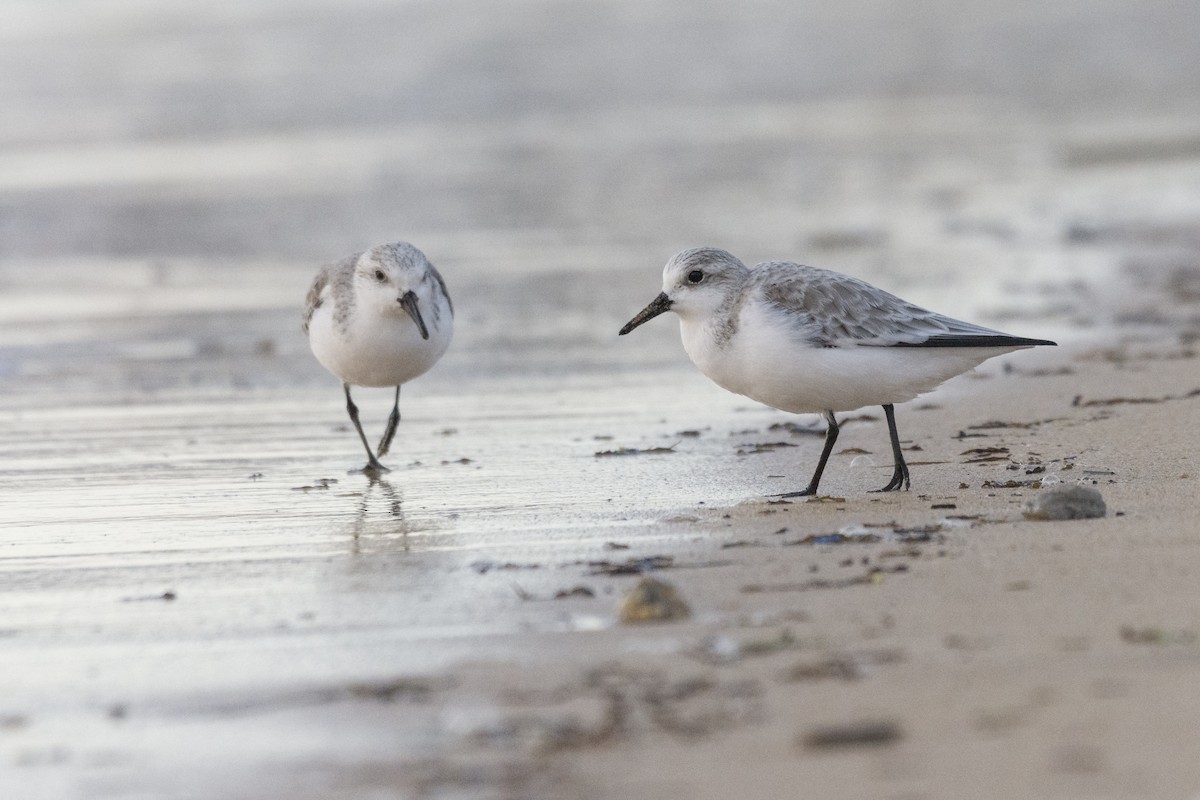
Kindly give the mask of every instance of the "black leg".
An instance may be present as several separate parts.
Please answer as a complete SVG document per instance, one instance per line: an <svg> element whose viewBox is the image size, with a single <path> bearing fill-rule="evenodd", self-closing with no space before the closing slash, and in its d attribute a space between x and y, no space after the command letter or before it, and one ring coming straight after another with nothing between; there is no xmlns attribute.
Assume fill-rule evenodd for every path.
<svg viewBox="0 0 1200 800"><path fill-rule="evenodd" d="M378 460L370 448L360 423L358 409L352 400L349 384L343 383L347 404L347 411L366 450L368 455L368 464L364 468L363 472L370 472L389 471Z"/></svg>
<svg viewBox="0 0 1200 800"><path fill-rule="evenodd" d="M876 491L883 492L894 491L902 488L906 490L910 488L909 471L902 452L895 420L893 404L886 404L882 406L888 423L890 440L894 458L894 472L890 481L885 487Z"/></svg>
<svg viewBox="0 0 1200 800"><path fill-rule="evenodd" d="M377 449L377 457L383 457L388 453L400 419L400 414L398 405L400 393L400 386L396 386L394 402L393 408L391 412L383 435Z"/></svg>
<svg viewBox="0 0 1200 800"><path fill-rule="evenodd" d="M782 494L777 496L783 498L810 496L816 495L819 482L828 459L838 437L839 427L832 410L822 412L827 424L827 428L823 450L817 466L807 487L801 491Z"/></svg>

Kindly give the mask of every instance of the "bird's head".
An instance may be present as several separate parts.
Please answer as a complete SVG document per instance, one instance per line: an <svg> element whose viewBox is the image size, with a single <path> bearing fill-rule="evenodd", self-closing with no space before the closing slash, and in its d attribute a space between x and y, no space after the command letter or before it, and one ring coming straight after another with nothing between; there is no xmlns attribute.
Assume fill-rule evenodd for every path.
<svg viewBox="0 0 1200 800"><path fill-rule="evenodd" d="M425 278L429 265L425 255L419 250L404 241L377 246L366 251L359 257L355 270L355 284L361 299L385 313L406 314L412 320L423 339L429 339L429 332L422 315L421 306L430 302Z"/></svg>
<svg viewBox="0 0 1200 800"><path fill-rule="evenodd" d="M671 258L663 269L663 291L620 330L620 335L625 335L645 322L667 311L673 311L685 320L702 319L715 312L742 283L749 273L748 268L738 259L726 251L714 248L697 248L680 252Z"/></svg>

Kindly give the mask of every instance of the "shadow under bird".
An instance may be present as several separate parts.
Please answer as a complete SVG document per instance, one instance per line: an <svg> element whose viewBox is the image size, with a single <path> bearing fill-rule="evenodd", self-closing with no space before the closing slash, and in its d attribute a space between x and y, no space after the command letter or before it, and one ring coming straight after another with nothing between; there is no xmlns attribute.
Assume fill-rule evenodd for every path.
<svg viewBox="0 0 1200 800"><path fill-rule="evenodd" d="M380 245L321 268L308 292L303 325L316 360L343 382L348 413L369 457L363 471L369 474L389 471L377 460L388 453L400 419L399 404L400 386L430 370L450 345L453 331L453 307L442 276L421 251L404 241ZM360 422L358 409L351 397L351 386L395 387L394 405L376 452L371 449Z"/></svg>
<svg viewBox="0 0 1200 800"><path fill-rule="evenodd" d="M895 469L889 483L878 491L908 490L910 482L897 431L893 404L906 402L991 358L1017 350L1055 342L1015 336L931 312L854 277L789 262L764 262L750 268L728 252L713 248L697 248L676 253L664 267L662 292L618 332L623 335L666 311L677 313L685 352L706 376L725 389L791 413L821 413L828 426L821 455L807 487L778 497L814 496L839 432L835 412L881 404L888 424Z"/></svg>

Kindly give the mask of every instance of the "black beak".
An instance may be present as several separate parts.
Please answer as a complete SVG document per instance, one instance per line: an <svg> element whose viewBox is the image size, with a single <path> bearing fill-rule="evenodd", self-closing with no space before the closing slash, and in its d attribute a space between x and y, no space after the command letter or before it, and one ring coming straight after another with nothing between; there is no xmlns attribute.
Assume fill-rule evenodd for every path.
<svg viewBox="0 0 1200 800"><path fill-rule="evenodd" d="M424 322L419 310L417 297L414 292L410 290L404 295L398 301L403 308L416 324L423 339L429 340L429 332Z"/></svg>
<svg viewBox="0 0 1200 800"><path fill-rule="evenodd" d="M626 335L637 327L649 320L669 310L672 305L672 300L663 291L647 306L632 319L619 331L619 335Z"/></svg>

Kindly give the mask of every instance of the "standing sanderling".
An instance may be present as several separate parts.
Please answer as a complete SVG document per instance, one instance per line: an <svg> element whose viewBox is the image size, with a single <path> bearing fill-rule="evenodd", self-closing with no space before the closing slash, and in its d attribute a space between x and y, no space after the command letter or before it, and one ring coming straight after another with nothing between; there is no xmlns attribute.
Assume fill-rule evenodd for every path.
<svg viewBox="0 0 1200 800"><path fill-rule="evenodd" d="M363 471L369 474L388 470L377 459L387 454L400 419L398 404L401 385L429 370L446 351L453 333L453 307L441 275L421 251L404 241L381 245L321 268L308 292L303 325L316 359L343 382L349 415L369 456ZM396 387L394 404L376 454L371 450L359 420L358 409L351 398L350 385L369 387Z"/></svg>
<svg viewBox="0 0 1200 800"><path fill-rule="evenodd" d="M678 313L684 349L704 374L723 388L791 413L821 413L828 425L821 456L807 488L781 497L813 496L840 429L833 413L881 404L887 419L895 465L891 481L879 491L909 489L909 471L902 454L894 416L894 404L908 401L992 357L1036 345L1055 345L1051 341L1017 337L928 311L853 277L789 262L764 262L750 269L727 251L701 247L677 253L664 267L662 292L620 330L620 336L668 310Z"/></svg>

